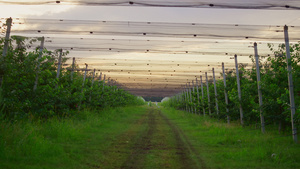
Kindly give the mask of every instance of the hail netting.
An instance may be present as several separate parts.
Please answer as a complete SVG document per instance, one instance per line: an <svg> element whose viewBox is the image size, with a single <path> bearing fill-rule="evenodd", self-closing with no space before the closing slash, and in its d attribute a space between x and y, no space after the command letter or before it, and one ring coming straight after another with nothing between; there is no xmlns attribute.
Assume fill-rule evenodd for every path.
<svg viewBox="0 0 300 169"><path fill-rule="evenodd" d="M249 52L244 49L237 51L251 45L255 41L262 43L270 43L282 42L282 26L268 26L238 25L185 23L141 22L107 21L62 20L22 19L15 19L12 34L32 37L43 36L47 37L48 48L63 48L69 50L107 52L122 52L155 53L180 54L213 55L219 54L226 55L235 53L248 56ZM297 41L300 37L300 27L291 27L289 31L291 37L291 41Z"/></svg>
<svg viewBox="0 0 300 169"><path fill-rule="evenodd" d="M50 4L55 5L55 4L70 5L75 5L98 6L138 6L161 7L179 7L202 8L221 8L244 9L289 9L300 10L300 2L296 0L250 0L252 1L246 0L198 0L168 0L164 1L156 0L124 0L76 0L78 1L70 0L53 1L47 0L30 0L25 2L20 0L0 0L0 3L5 4L29 5L46 5Z"/></svg>
<svg viewBox="0 0 300 169"><path fill-rule="evenodd" d="M84 63L88 63L91 69L95 68L115 80L123 84L125 88L131 88L132 90L147 89L147 94L155 91L158 93L162 90L167 92L167 95L173 95L183 84L194 79L205 72L208 72L208 76L212 78L212 73L211 68L214 67L218 79L221 71L221 62L225 62L225 66L229 71L234 68L232 56L238 54L240 63L245 63L244 67L251 66L248 56L253 54L253 42L258 42L259 46L259 54L266 56L271 54L266 43L282 43L283 35L283 26L255 25L204 24L194 23L141 22L106 21L70 20L61 20L13 18L13 24L11 34L13 36L40 37L45 36L45 48L50 50L61 49L70 51L69 57L76 57L76 60L80 67L84 67ZM300 40L299 27L290 27L289 32L291 39L291 43ZM30 45L32 50L39 45L38 41ZM71 59L66 63L71 65ZM1 21L5 24L5 19ZM2 27L5 33L5 27Z"/></svg>

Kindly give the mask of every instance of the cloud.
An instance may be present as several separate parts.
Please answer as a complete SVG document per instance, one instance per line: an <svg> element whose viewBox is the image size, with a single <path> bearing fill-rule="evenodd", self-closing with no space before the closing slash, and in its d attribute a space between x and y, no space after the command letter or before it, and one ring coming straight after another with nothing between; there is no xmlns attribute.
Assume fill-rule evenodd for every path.
<svg viewBox="0 0 300 169"><path fill-rule="evenodd" d="M75 8L75 6L67 5L2 5L0 6L1 16L6 18L10 17L17 18L22 18L26 17L30 18L31 17L41 17L47 15L48 17L55 16L59 16L60 13L68 12L73 8Z"/></svg>

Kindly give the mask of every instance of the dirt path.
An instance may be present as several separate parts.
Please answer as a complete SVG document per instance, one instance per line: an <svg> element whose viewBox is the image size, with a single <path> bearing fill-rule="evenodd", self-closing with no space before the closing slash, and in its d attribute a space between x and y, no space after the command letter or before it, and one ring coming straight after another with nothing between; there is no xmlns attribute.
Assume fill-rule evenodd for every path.
<svg viewBox="0 0 300 169"><path fill-rule="evenodd" d="M133 168L131 169L154 168L168 168L177 169L181 168L187 169L206 168L197 151L193 147L181 129L174 124L164 115L157 109L153 108L149 108L147 112L137 121L132 123L130 128L124 133L118 136L105 154L105 157L100 168L119 168L126 169Z"/></svg>

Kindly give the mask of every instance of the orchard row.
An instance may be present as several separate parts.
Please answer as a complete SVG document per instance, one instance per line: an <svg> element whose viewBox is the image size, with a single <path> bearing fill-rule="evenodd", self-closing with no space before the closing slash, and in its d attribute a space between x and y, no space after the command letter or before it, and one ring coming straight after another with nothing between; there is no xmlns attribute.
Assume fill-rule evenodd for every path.
<svg viewBox="0 0 300 169"><path fill-rule="evenodd" d="M1 61L0 73L1 77L0 100L0 115L6 118L22 118L30 116L35 116L44 118L48 118L55 115L66 116L76 113L83 108L91 108L96 109L108 107L122 106L132 104L142 104L143 101L124 90L119 88L111 81L106 80L102 74L98 78L95 72L88 73L87 65L83 71L79 71L77 66L75 60L71 66L67 67L63 66L67 59L65 56L69 53L61 50L51 51L44 49L43 44L44 38L31 39L18 36L12 36L7 43L7 48L5 54L1 57ZM32 42L39 40L41 41L41 46L34 51L27 52L27 48ZM0 49L2 52L5 47L5 39L1 39L1 44Z"/></svg>
<svg viewBox="0 0 300 169"><path fill-rule="evenodd" d="M300 69L300 43L289 46L290 50L286 50L286 44L279 44L278 49L274 49L274 45L269 44L270 49L274 55L266 57L257 55L257 50L255 55L251 56L253 64L252 68L246 70L244 64L237 64L237 58L235 55L236 66L236 70L230 70L224 71L224 63L223 66L223 79L216 80L214 77L214 69L212 69L213 73L213 80L208 80L206 74L206 85L202 80L202 76L200 76L200 83L197 78L192 84L188 83L180 93L168 100L167 105L193 113L207 115L225 120L229 123L232 121L238 121L243 125L250 125L254 124L261 127L262 132L265 132L265 126L270 125L277 124L280 132L288 129L292 129L292 133L295 141L297 140L297 132L296 128L300 126L300 112L299 108L300 100ZM287 51L290 53L290 58L286 58Z"/></svg>

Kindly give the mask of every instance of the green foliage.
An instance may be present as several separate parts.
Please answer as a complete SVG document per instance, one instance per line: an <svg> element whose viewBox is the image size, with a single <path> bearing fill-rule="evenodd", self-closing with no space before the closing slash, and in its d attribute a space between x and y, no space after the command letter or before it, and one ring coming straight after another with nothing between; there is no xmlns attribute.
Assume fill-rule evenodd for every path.
<svg viewBox="0 0 300 169"><path fill-rule="evenodd" d="M202 98L202 92L199 84L198 92L196 89L191 89L191 97L188 91L181 93L167 101L164 105L184 110L190 110L196 106L198 113L204 114L203 107L207 115L210 106L212 114L210 116L225 120L227 116L226 111L227 107L229 110L229 114L231 121L238 121L240 117L239 105L241 104L243 110L244 118L243 118L245 125L255 125L260 123L260 109L261 109L265 118L266 125L277 124L279 125L279 130L285 130L286 127L290 126L291 121L290 104L288 80L287 61L285 55L285 44L280 44L276 50L273 45L269 44L269 47L274 56L265 57L261 56L259 61L261 78L260 84L263 97L263 106L259 108L255 60L254 56L250 56L253 63L252 69L246 70L244 64L239 64L239 72L242 98L240 101L238 97L236 74L235 71L231 70L226 71L226 89L228 96L228 105L225 104L223 79L217 80L217 94L219 109L219 116L216 115L214 84L211 81L209 85L210 103L209 105L208 100L207 89L206 84L203 84L203 92L204 98ZM300 100L300 86L295 84L300 84L300 43L298 43L290 46L291 58L289 61L292 67L292 71L294 86L294 91L296 106L295 123L299 128L300 120L300 112L299 108Z"/></svg>
<svg viewBox="0 0 300 169"><path fill-rule="evenodd" d="M71 80L71 67L61 67L59 78L56 78L57 72L58 61L60 50L53 51L43 50L41 54L38 48L33 51L26 51L32 42L40 40L38 39L33 39L17 36L13 36L9 43L9 48L6 57L0 57L1 64L0 68L1 90L0 110L3 117L12 119L19 118L27 118L31 116L37 117L48 118L57 115L63 117L73 115L79 108L86 108L90 107L95 109L107 107L112 107L137 104L143 104L141 100L125 91L114 86L110 86L101 81L95 80L94 84L90 74L83 83L83 72L74 72ZM68 51L62 53L62 65L66 62ZM35 83L37 76L38 78L36 90L34 89ZM3 38L1 42L0 51L3 47ZM79 68L76 64L75 68Z"/></svg>

